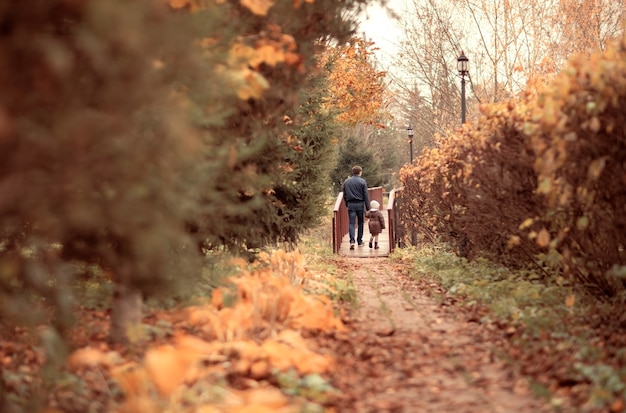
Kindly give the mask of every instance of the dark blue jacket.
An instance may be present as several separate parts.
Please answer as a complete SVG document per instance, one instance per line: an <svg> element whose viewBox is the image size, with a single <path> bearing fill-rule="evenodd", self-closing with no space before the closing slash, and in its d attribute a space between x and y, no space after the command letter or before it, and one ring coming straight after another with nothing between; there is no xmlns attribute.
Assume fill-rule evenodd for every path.
<svg viewBox="0 0 626 413"><path fill-rule="evenodd" d="M346 206L350 203L356 203L357 201L364 202L364 206L365 210L370 210L369 203L367 185L366 181L358 175L354 175L344 181L343 188L343 195Z"/></svg>

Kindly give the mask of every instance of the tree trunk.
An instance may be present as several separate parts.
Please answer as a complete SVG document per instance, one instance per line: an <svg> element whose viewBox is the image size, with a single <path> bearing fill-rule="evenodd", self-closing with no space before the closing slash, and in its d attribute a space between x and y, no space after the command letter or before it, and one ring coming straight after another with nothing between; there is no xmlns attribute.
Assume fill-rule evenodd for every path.
<svg viewBox="0 0 626 413"><path fill-rule="evenodd" d="M138 290L117 282L114 289L111 319L110 338L113 343L121 343L126 344L132 341L132 337L138 337L138 329L140 328L142 317L142 293Z"/></svg>

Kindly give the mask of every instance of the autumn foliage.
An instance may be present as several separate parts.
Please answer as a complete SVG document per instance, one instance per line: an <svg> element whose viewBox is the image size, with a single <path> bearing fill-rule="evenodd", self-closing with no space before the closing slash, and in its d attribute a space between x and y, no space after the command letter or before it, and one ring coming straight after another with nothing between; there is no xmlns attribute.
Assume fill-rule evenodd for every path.
<svg viewBox="0 0 626 413"><path fill-rule="evenodd" d="M44 351L46 387L56 380L54 374L67 349L65 341L85 299L79 288L84 282L102 289L99 305L111 311L106 330L113 342L132 342L143 321L142 307L147 297L174 305L215 287L218 276L206 270L220 253L240 254L250 261L263 248L280 243L294 245L302 231L317 224L326 192L320 171L325 169L331 143L330 133L321 134L327 118L317 115L321 101L309 102L316 48L321 40L344 42L353 35L354 22L347 17L363 0L340 2L332 0L300 1L239 0L221 1L169 0L144 2L40 0L32 2L7 2L0 10L0 179L0 318L2 331L25 331L24 326L41 329L50 344ZM302 302L285 298L278 315L301 308ZM28 388L21 393L10 389L18 404L28 402ZM3 379L0 389L0 411L8 403Z"/></svg>
<svg viewBox="0 0 626 413"><path fill-rule="evenodd" d="M333 47L327 47L320 57L319 65L329 71L329 95L324 107L338 113L337 120L344 124L353 126L360 123L373 125L380 128L384 127L381 121L385 100L385 86L383 82L386 73L377 69L373 63L374 43L357 38L353 38L345 44Z"/></svg>
<svg viewBox="0 0 626 413"><path fill-rule="evenodd" d="M316 286L327 285L320 276L305 269L301 254L276 251L269 254L262 254L257 262L250 264L240 259L232 263L240 267L240 274L232 279L232 284L215 290L212 297L197 305L172 312L159 312L151 315L162 324L167 323L169 330L162 338L152 338L139 360L132 353L115 351L103 343L93 342L74 351L68 358L66 370L85 379L89 391L97 391L96 383L89 381L90 373L98 372L110 380L110 385L123 393L121 398L96 396L99 400L99 411L114 412L174 412L190 411L229 412L298 412L308 400L302 397L290 397L278 387L276 380L282 375L289 374L297 379L326 373L338 367L330 356L318 353L305 338L307 334L345 330L343 324L334 314L332 305L325 295L315 294ZM51 394L50 406L65 411L81 411L80 403L89 403L89 399L81 400L67 399L60 383Z"/></svg>
<svg viewBox="0 0 626 413"><path fill-rule="evenodd" d="M581 55L572 57L567 67L551 82L538 85L514 99L481 107L481 118L438 141L436 148L425 151L415 164L404 168L401 173L405 190L402 195L407 211L406 224L425 235L451 242L466 257L486 256L511 265L538 267L551 274L560 274L578 281L597 294L613 296L624 291L623 276L626 263L625 194L626 128L622 114L626 99L626 37L613 43L604 51L596 52L588 59Z"/></svg>

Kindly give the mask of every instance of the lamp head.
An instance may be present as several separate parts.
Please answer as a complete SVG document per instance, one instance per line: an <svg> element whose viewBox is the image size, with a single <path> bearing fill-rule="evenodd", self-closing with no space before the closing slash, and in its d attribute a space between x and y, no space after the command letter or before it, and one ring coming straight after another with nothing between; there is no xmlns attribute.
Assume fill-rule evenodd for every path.
<svg viewBox="0 0 626 413"><path fill-rule="evenodd" d="M469 59L465 56L463 51L462 50L460 55L457 59L457 69L462 76L466 75L468 72L469 63Z"/></svg>

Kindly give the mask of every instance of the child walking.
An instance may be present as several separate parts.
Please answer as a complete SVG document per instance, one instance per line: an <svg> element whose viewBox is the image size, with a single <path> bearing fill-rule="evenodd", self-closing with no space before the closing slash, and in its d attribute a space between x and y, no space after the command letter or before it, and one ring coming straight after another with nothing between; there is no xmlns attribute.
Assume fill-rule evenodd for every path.
<svg viewBox="0 0 626 413"><path fill-rule="evenodd" d="M370 208L365 215L369 220L368 224L369 228L370 235L369 248L372 248L374 244L374 249L379 249L378 240L379 235L385 227L385 222L383 214L379 210L380 205L377 201L373 200L370 204Z"/></svg>

